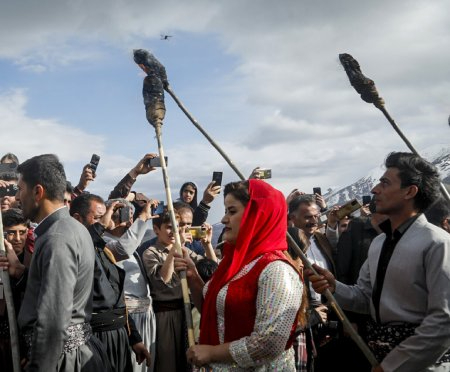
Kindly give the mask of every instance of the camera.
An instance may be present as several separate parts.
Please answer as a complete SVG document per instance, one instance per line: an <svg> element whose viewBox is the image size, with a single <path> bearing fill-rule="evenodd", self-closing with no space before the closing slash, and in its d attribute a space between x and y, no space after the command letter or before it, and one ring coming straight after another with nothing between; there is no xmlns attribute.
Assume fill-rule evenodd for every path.
<svg viewBox="0 0 450 372"><path fill-rule="evenodd" d="M198 240L206 237L207 233L206 232L206 228L201 226L193 226L188 229L190 234L191 234L193 239Z"/></svg>
<svg viewBox="0 0 450 372"><path fill-rule="evenodd" d="M361 208L361 204L355 199L354 199L349 202L345 204L339 209L336 212L336 217L340 220L349 215L360 208Z"/></svg>
<svg viewBox="0 0 450 372"><path fill-rule="evenodd" d="M271 170L272 169L261 168L259 169L258 170L259 178L262 179L268 179L272 177Z"/></svg>
<svg viewBox="0 0 450 372"><path fill-rule="evenodd" d="M131 208L127 206L119 209L119 222L121 223L130 221L131 213Z"/></svg>
<svg viewBox="0 0 450 372"><path fill-rule="evenodd" d="M156 157L148 159L147 164L150 167L161 167L161 161L160 157ZM164 158L166 166L168 165L168 158L166 155Z"/></svg>
<svg viewBox="0 0 450 372"><path fill-rule="evenodd" d="M5 187L0 187L0 197L11 196L15 196L18 191L18 186L15 184L10 184Z"/></svg>

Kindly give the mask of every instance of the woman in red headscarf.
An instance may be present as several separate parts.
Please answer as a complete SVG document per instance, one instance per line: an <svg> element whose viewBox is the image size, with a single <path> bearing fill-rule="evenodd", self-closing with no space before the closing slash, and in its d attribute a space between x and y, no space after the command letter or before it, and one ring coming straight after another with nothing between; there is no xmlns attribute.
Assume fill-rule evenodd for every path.
<svg viewBox="0 0 450 372"><path fill-rule="evenodd" d="M301 278L284 254L287 249L286 237L287 223L286 203L283 194L263 181L253 180L231 183L225 186L225 216L221 219L224 226L224 257L210 281L205 285L199 277L190 261L185 258L176 258L176 270L187 269L189 285L197 308L202 309L199 345L192 346L187 352L188 361L198 366L208 365L213 371L242 371L247 370L260 371L295 371L294 355L291 346L300 311L303 287Z"/></svg>

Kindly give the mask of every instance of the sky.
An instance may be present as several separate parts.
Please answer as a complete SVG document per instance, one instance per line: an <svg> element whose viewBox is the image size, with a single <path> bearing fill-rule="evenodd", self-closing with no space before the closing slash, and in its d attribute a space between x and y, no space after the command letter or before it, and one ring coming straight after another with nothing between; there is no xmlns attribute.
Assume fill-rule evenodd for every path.
<svg viewBox="0 0 450 372"><path fill-rule="evenodd" d="M450 2L443 0L380 1L232 0L223 1L81 0L0 1L0 154L13 151L21 161L42 153L56 153L65 166L68 179L77 184L82 169L94 152L101 156L96 179L89 187L90 191L106 197L117 182L147 153L158 153L154 129L146 121L142 97L143 73L132 60L132 49L142 48L150 51L165 65L172 89L191 113L246 176L257 166L273 169L270 183L287 195L294 187L309 193L315 185L325 190L350 184L381 164L388 152L408 150L379 110L361 100L350 84L338 58L339 53L349 53L359 61L364 74L374 80L390 114L417 149L449 144L450 84L450 22ZM166 93L166 116L163 127L162 143L169 160L169 173L172 196L176 198L182 182L195 181L202 193L215 171L224 171L224 184L239 178ZM161 169L138 178L134 189L156 199L166 200ZM219 222L223 210L222 197L213 201L209 222ZM172 35L168 40L161 40L161 35Z"/></svg>

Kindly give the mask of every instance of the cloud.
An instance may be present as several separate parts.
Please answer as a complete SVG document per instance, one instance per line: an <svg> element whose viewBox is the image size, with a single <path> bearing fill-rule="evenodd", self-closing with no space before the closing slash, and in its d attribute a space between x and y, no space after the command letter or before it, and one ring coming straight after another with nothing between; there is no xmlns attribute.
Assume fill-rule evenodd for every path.
<svg viewBox="0 0 450 372"><path fill-rule="evenodd" d="M450 61L450 24L447 19L450 3L444 0L429 2L421 0L363 2L354 0L310 2L287 0L281 3L267 0L251 2L169 1L159 2L118 0L113 2L80 0L70 2L43 0L38 2L11 2L2 5L0 16L0 58L10 60L25 71L43 75L62 66L69 68L92 62L102 64L109 61L111 49L124 51L142 45L164 45L171 81L187 105L247 175L257 165L273 169L273 183L286 192L298 186L309 189L315 186L343 185L354 181L382 162L388 151L407 149L379 110L362 101L350 85L338 59L338 53L349 52L360 62L363 72L374 80L389 112L418 150L437 142L448 142L448 110L450 99L450 83L447 72ZM87 162L100 142L102 157L98 179L93 185L100 193L102 185L110 188L138 161L126 151L119 155L105 147L105 138L111 141L120 139L118 135L91 136L55 118L31 118L26 112L26 91L15 91L4 94L0 107L2 118L13 118L8 122L16 127L14 145L26 156L40 152L43 139L68 162L85 157ZM171 159L170 170L174 188L190 178L205 186L213 170L227 169L227 165L204 140L185 127L178 126L176 130L167 129L167 150ZM208 67L215 72L204 79L201 70L195 77L185 64L198 64L212 53L209 45L195 55L189 48L196 37L199 42L208 39L222 53L221 58L230 57L233 63L224 67L215 58ZM160 193L161 184L155 173L139 180L137 186ZM182 120L175 106L169 106L168 125ZM176 35L167 45L159 41L161 31ZM28 133L39 128L39 138ZM237 179L226 171L225 179ZM68 144L62 140L68 137L73 139ZM131 108L124 105L124 113Z"/></svg>

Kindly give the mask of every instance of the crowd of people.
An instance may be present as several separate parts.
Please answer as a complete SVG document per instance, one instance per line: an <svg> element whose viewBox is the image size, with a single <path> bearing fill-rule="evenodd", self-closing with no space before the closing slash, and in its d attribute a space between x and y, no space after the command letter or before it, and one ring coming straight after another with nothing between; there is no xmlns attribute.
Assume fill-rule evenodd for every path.
<svg viewBox="0 0 450 372"><path fill-rule="evenodd" d="M18 341L21 369L28 371L143 371L159 372L196 371L366 371L450 371L450 204L440 193L439 174L433 165L412 153L390 153L385 161L386 171L372 190L373 197L356 212L343 213L340 205L329 206L321 193L307 194L297 189L285 196L262 178L257 167L246 181L233 182L222 187L213 181L206 186L201 199L197 185L192 180L181 185L178 199L170 206L158 209L158 201L133 188L136 179L154 170L149 161L156 154L146 154L104 198L89 192L89 185L96 177L96 166L88 163L82 170L79 182L74 188L66 178L63 165L54 154L38 155L21 163L14 154L8 153L0 159L0 192L5 255L0 257L0 370L13 371L13 350L16 345L10 334L11 321L6 310L14 305L19 333ZM354 342L323 294L331 291L354 327L372 351L378 363L370 363ZM222 190L225 212L218 241L213 241L213 227L208 221L209 208ZM192 309L186 309L180 275L183 270L186 274ZM8 304L5 299L5 279L10 282L13 301ZM188 345L188 323L194 325L195 345ZM314 269L304 267L308 261Z"/></svg>

